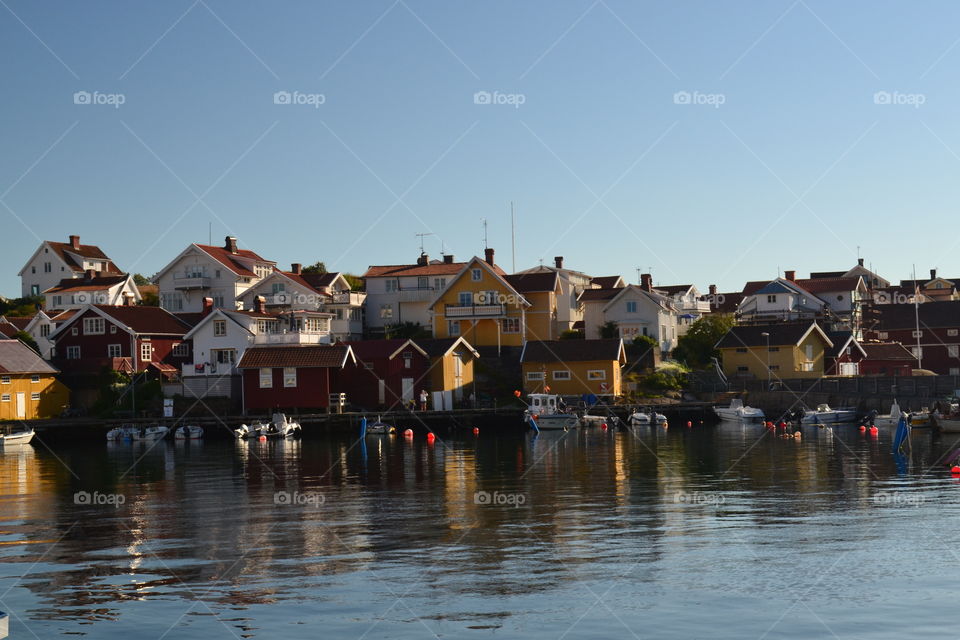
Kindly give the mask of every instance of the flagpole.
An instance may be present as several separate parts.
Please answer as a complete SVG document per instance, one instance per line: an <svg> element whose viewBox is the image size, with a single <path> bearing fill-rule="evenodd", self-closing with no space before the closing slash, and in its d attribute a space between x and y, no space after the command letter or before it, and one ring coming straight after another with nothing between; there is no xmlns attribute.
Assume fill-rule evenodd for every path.
<svg viewBox="0 0 960 640"><path fill-rule="evenodd" d="M913 265L914 296L915 316L916 331L915 329L917 351L918 369L922 369L922 350L920 336L919 309L919 287L916 278L916 274L915 265Z"/></svg>

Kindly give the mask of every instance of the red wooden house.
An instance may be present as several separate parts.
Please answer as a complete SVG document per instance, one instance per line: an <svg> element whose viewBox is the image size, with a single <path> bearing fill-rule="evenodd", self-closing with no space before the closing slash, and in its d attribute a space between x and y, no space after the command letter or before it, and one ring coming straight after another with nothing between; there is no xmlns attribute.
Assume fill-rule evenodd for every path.
<svg viewBox="0 0 960 640"><path fill-rule="evenodd" d="M356 368L344 372L346 386L347 400L353 406L371 410L376 409L394 409L419 400L420 390L430 390L428 375L430 367L430 359L426 351L410 339L381 339L350 342L359 364Z"/></svg>
<svg viewBox="0 0 960 640"><path fill-rule="evenodd" d="M872 339L884 342L898 342L908 348L917 359L916 367L947 375L960 375L960 301L936 301L919 304L916 308L911 304L897 304L875 305L874 310L875 323L867 335Z"/></svg>
<svg viewBox="0 0 960 640"><path fill-rule="evenodd" d="M190 342L183 337L191 328L184 320L159 307L88 305L78 311L51 334L50 339L54 342L53 361L65 373L97 374L105 367L127 373L151 371L168 378L178 374L184 363L191 361Z"/></svg>
<svg viewBox="0 0 960 640"><path fill-rule="evenodd" d="M345 371L356 366L356 359L350 345L313 345L254 346L246 349L237 367L241 371L244 411L272 411L276 409L287 411L306 409L326 409L330 404L330 395L347 392L343 379Z"/></svg>
<svg viewBox="0 0 960 640"><path fill-rule="evenodd" d="M843 376L854 376L860 374L860 362L866 357L866 353L851 331L830 331L826 334L834 346L826 348L824 355L824 375Z"/></svg>
<svg viewBox="0 0 960 640"><path fill-rule="evenodd" d="M913 369L917 367L917 360L909 350L901 344L894 343L863 342L862 346L867 356L859 363L861 375L896 376L912 376Z"/></svg>

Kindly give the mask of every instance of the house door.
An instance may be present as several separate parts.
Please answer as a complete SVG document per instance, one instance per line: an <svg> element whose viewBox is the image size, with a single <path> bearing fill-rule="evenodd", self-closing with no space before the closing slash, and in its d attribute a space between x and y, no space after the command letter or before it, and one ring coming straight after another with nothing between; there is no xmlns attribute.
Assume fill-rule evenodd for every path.
<svg viewBox="0 0 960 640"><path fill-rule="evenodd" d="M805 345L805 353L807 361L813 361L814 357L814 348L812 344Z"/></svg>
<svg viewBox="0 0 960 640"><path fill-rule="evenodd" d="M414 399L414 378L402 378L402 399L404 403L408 403Z"/></svg>
<svg viewBox="0 0 960 640"><path fill-rule="evenodd" d="M386 392L386 384L384 380L380 379L378 382L378 402L381 406L385 404Z"/></svg>
<svg viewBox="0 0 960 640"><path fill-rule="evenodd" d="M463 362L461 354L454 354L453 358L454 372L453 370L454 380L454 395L457 402L463 401Z"/></svg>
<svg viewBox="0 0 960 640"><path fill-rule="evenodd" d="M19 419L26 419L25 393L19 391L16 395L16 417Z"/></svg>

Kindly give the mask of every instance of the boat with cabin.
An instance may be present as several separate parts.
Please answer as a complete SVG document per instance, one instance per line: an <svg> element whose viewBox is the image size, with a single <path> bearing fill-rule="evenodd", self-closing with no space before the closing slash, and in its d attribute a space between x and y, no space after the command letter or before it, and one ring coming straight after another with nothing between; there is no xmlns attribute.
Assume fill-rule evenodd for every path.
<svg viewBox="0 0 960 640"><path fill-rule="evenodd" d="M525 412L525 418L528 422L532 422L539 430L565 430L576 427L580 422L580 418L574 413L567 411L558 395L542 393L533 393L528 395L529 401L528 408Z"/></svg>
<svg viewBox="0 0 960 640"><path fill-rule="evenodd" d="M817 406L816 410L805 411L804 415L801 421L804 424L832 424L850 422L854 422L857 417L856 409L848 408L842 408L832 409L829 405L824 403Z"/></svg>
<svg viewBox="0 0 960 640"><path fill-rule="evenodd" d="M0 435L0 446L4 447L29 444L33 438L35 434L34 430L31 428L25 431L18 432L2 435Z"/></svg>
<svg viewBox="0 0 960 640"><path fill-rule="evenodd" d="M744 405L743 400L738 398L733 398L728 407L721 407L717 406L713 407L714 412L720 419L733 421L759 419L766 418L763 410Z"/></svg>

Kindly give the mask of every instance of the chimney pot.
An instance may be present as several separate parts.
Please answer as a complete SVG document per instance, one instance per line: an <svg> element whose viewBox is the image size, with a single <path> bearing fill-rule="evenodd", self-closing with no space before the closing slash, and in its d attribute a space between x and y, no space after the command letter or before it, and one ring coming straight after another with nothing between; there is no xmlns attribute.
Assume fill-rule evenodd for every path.
<svg viewBox="0 0 960 640"><path fill-rule="evenodd" d="M930 270L930 275L931 279L935 279L937 276L937 269L935 268L931 269Z"/></svg>
<svg viewBox="0 0 960 640"><path fill-rule="evenodd" d="M421 253L417 260L417 266L427 266L429 263L429 256L425 253Z"/></svg>
<svg viewBox="0 0 960 640"><path fill-rule="evenodd" d="M443 262L446 264L452 264L454 261L454 255L452 254L447 254L443 256Z"/></svg>
<svg viewBox="0 0 960 640"><path fill-rule="evenodd" d="M78 250L80 246L80 235L69 235L69 241L71 246L74 250Z"/></svg>
<svg viewBox="0 0 960 640"><path fill-rule="evenodd" d="M864 266L864 258L858 258L858 265L862 267Z"/></svg>
<svg viewBox="0 0 960 640"><path fill-rule="evenodd" d="M202 317L205 317L211 313L213 309L213 297L205 297L202 301Z"/></svg>
<svg viewBox="0 0 960 640"><path fill-rule="evenodd" d="M795 270L788 270L784 272L784 278L787 280L791 281L791 282L795 280L796 273Z"/></svg>
<svg viewBox="0 0 960 640"><path fill-rule="evenodd" d="M557 256L554 258L555 262L555 266L558 270L563 268L563 256Z"/></svg>
<svg viewBox="0 0 960 640"><path fill-rule="evenodd" d="M296 275L300 275L302 272L302 267L301 263L292 263L291 266L291 272Z"/></svg>
<svg viewBox="0 0 960 640"><path fill-rule="evenodd" d="M94 269L88 269L86 270L85 271L85 278L87 282L91 281L95 278L96 278L98 272Z"/></svg>
<svg viewBox="0 0 960 640"><path fill-rule="evenodd" d="M717 295L717 285L713 284L712 284L710 285L709 286L709 294L713 296Z"/></svg>
<svg viewBox="0 0 960 640"><path fill-rule="evenodd" d="M485 248L485 260L490 266L494 266L494 256L495 252L493 248Z"/></svg>
<svg viewBox="0 0 960 640"><path fill-rule="evenodd" d="M256 296L255 302L256 308L256 312L262 314L266 314L266 300L264 296Z"/></svg>
<svg viewBox="0 0 960 640"><path fill-rule="evenodd" d="M237 238L232 236L227 236L225 239L225 244L224 248L233 254L237 254Z"/></svg>
<svg viewBox="0 0 960 640"><path fill-rule="evenodd" d="M641 288L647 291L652 291L652 275L648 273L641 274Z"/></svg>

